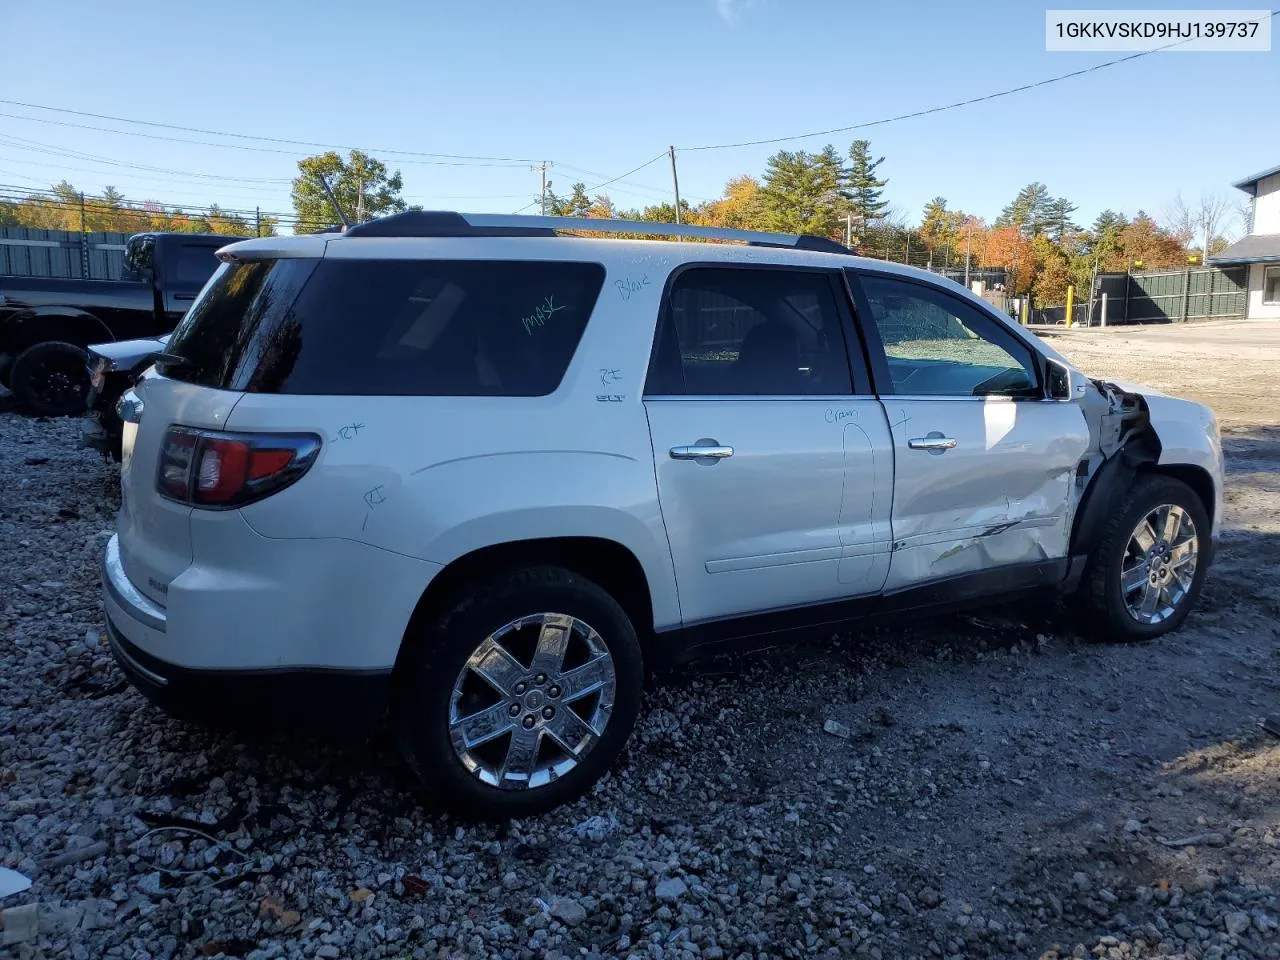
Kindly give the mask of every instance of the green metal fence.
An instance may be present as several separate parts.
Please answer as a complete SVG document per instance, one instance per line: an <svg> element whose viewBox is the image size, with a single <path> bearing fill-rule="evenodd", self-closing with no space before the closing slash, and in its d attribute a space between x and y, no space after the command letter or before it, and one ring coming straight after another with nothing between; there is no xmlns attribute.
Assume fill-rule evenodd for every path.
<svg viewBox="0 0 1280 960"><path fill-rule="evenodd" d="M1150 271L1128 274L1099 274L1091 306L1090 323L1102 323L1102 293L1107 295L1106 320L1107 325L1130 323L1157 323L1244 318L1247 304L1247 266L1218 268L1192 268L1164 271Z"/></svg>

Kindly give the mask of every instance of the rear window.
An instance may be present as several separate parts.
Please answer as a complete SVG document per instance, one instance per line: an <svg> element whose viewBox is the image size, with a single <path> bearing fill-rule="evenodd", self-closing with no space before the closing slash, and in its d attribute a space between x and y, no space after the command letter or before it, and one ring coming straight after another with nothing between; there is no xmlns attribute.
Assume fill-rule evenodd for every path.
<svg viewBox="0 0 1280 960"><path fill-rule="evenodd" d="M603 284L604 270L599 264L537 261L342 260L287 259L221 266L167 344L168 353L188 362L166 365L167 376L225 389L291 394L484 396L538 396L552 393L563 378Z"/></svg>
<svg viewBox="0 0 1280 960"><path fill-rule="evenodd" d="M169 272L167 280L178 284L203 285L219 264L215 256L219 247L206 244L184 244L168 251L169 259L165 262Z"/></svg>

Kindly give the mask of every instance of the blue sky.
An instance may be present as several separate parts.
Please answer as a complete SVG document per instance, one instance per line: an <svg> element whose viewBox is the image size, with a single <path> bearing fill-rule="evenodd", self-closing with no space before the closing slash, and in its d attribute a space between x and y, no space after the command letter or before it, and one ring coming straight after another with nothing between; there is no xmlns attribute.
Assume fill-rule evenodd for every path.
<svg viewBox="0 0 1280 960"><path fill-rule="evenodd" d="M1111 59L1118 55L1044 52L1045 6L1025 2L874 4L813 0L624 0L458 3L369 0L358 5L276 0L254 4L62 2L0 4L0 35L6 38L2 99L251 135L363 146L404 173L406 197L429 208L511 212L537 194L538 176L525 161L549 159L556 191L613 178L677 146L682 193L693 202L717 195L731 175L762 172L768 155L781 147L817 150L829 140L843 151L855 136L867 137L884 162L888 199L914 219L931 196L989 218L1032 179L1075 202L1085 223L1104 207L1156 213L1178 194L1191 201L1203 191L1229 192L1230 181L1280 163L1280 53L1163 53L991 102L851 133L768 146L695 152L693 146L790 135L858 123L997 91ZM150 128L0 104L0 169L0 183L45 186L64 177L90 193L112 183L129 198L288 211L288 181L307 148ZM670 169L664 158L606 189L621 207L669 199ZM388 149L512 159L435 165ZM17 119L13 115L207 142L194 144ZM149 173L119 163L164 168Z"/></svg>

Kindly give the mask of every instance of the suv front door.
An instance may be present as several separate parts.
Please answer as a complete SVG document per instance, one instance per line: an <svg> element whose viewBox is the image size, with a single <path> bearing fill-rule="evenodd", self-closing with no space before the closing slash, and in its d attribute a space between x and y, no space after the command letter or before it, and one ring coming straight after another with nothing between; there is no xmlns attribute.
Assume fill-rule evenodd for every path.
<svg viewBox="0 0 1280 960"><path fill-rule="evenodd" d="M663 303L645 393L660 502L672 554L685 625L877 593L887 573L892 475L891 441L883 410L870 392L868 375L860 363L851 367L844 340L853 331L839 274L832 271L736 265L686 267L671 279Z"/></svg>
<svg viewBox="0 0 1280 960"><path fill-rule="evenodd" d="M1042 372L1034 351L990 312L934 284L885 273L849 270L849 275L876 382L892 431L895 465L892 559L884 590L890 593L934 581L1024 564L993 577L995 587L1028 585L1056 574L1045 562L1067 556L1071 520L1070 499L1076 468L1088 445L1088 429L1078 404L1045 399Z"/></svg>

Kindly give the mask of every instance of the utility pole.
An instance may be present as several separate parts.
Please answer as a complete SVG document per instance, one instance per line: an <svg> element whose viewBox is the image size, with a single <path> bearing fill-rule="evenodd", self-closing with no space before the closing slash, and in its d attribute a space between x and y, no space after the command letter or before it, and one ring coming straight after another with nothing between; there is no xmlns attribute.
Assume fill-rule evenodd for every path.
<svg viewBox="0 0 1280 960"><path fill-rule="evenodd" d="M1207 217L1203 220L1203 245L1204 253L1202 261L1202 266L1207 266L1207 262L1209 257L1209 248L1210 238L1209 221Z"/></svg>
<svg viewBox="0 0 1280 960"><path fill-rule="evenodd" d="M541 179L540 204L540 212L544 217L547 212L547 179L546 175L548 167L553 163L544 160L538 164L530 165L529 169L540 171Z"/></svg>
<svg viewBox="0 0 1280 960"><path fill-rule="evenodd" d="M966 235L965 266L965 285L966 289L971 289L970 284L970 263L972 224L970 221Z"/></svg>
<svg viewBox="0 0 1280 960"><path fill-rule="evenodd" d="M675 221L678 226L682 224L681 208L674 145L668 147L672 173L674 194L675 198Z"/></svg>
<svg viewBox="0 0 1280 960"><path fill-rule="evenodd" d="M260 206L255 206L256 236L260 237L262 236L261 217Z"/></svg>
<svg viewBox="0 0 1280 960"><path fill-rule="evenodd" d="M363 185L362 179L358 179L357 184L357 201L355 217L357 224L363 223L365 218L364 214Z"/></svg>
<svg viewBox="0 0 1280 960"><path fill-rule="evenodd" d="M80 220L80 244L82 277L87 279L89 275L89 263L86 216L85 201L85 195L83 191L79 194Z"/></svg>

